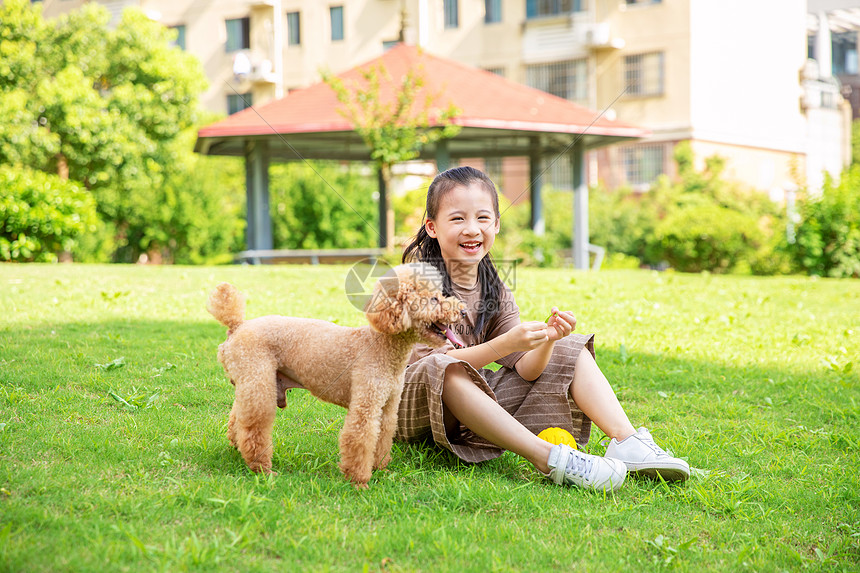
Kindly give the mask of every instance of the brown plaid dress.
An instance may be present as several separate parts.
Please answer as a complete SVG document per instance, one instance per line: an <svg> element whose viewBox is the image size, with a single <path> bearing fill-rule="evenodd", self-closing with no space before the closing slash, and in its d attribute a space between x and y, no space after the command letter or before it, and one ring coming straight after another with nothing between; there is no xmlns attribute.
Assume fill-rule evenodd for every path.
<svg viewBox="0 0 860 573"><path fill-rule="evenodd" d="M394 439L404 442L426 441L431 439L467 462L480 462L499 457L503 450L476 435L461 425L459 433L453 436L446 434L443 418L442 389L446 370L451 364L461 363L477 385L527 428L536 434L548 427L560 427L570 432L581 447L588 442L591 430L591 422L570 398L569 388L573 380L575 362L584 347L594 356L593 335L582 335L574 333L556 342L551 358L541 376L532 382L525 381L514 369L504 366L495 372L485 368L477 370L465 362L442 353L430 354L411 364L406 370L405 384L399 409L398 427Z"/></svg>

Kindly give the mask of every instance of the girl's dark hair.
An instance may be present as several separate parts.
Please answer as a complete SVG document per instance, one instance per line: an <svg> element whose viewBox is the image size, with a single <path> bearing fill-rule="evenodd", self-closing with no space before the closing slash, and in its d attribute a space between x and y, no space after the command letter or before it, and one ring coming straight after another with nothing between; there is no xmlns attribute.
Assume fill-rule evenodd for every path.
<svg viewBox="0 0 860 573"><path fill-rule="evenodd" d="M449 191L458 186L467 187L474 183L486 190L491 196L496 219L500 217L499 201L496 188L492 181L484 172L471 167L465 166L450 169L438 174L428 188L424 220L437 218L440 201ZM475 334L482 337L491 320L499 311L499 302L503 285L491 257L488 253L479 263L478 272L478 279L481 285L481 299L484 303L479 310L475 327ZM442 256L438 240L428 235L425 224L422 225L415 236L405 249L402 258L402 262L424 262L433 265L443 276L443 293L447 296L453 296L452 281Z"/></svg>

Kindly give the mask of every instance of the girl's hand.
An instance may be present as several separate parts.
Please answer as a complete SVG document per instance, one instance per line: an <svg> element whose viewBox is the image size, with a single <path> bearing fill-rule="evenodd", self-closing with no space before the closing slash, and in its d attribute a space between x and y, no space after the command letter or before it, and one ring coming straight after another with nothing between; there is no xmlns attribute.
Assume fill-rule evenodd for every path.
<svg viewBox="0 0 860 573"><path fill-rule="evenodd" d="M522 351L528 351L538 347L544 344L550 340L550 330L546 323L537 321L530 321L528 322L523 322L509 330L504 335L508 353Z"/></svg>
<svg viewBox="0 0 860 573"><path fill-rule="evenodd" d="M561 311L556 307L552 307L550 316L547 321L547 332L549 341L556 341L572 333L575 329L576 323L576 319L571 311Z"/></svg>

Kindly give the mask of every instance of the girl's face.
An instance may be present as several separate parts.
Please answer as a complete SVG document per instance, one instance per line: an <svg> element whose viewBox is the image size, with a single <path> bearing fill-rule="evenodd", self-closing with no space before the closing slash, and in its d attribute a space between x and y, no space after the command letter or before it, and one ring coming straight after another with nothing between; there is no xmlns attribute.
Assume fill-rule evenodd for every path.
<svg viewBox="0 0 860 573"><path fill-rule="evenodd" d="M426 221L426 230L429 236L437 239L450 276L455 283L462 284L470 280L472 285L477 278L478 264L489 252L500 229L500 220L496 217L493 202L488 191L478 183L472 183L467 187L458 185L447 192L441 199L436 217Z"/></svg>

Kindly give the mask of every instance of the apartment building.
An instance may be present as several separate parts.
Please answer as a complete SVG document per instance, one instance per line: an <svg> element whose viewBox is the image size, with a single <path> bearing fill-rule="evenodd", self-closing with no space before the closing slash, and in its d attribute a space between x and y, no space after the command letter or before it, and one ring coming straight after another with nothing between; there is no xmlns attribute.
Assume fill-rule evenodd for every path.
<svg viewBox="0 0 860 573"><path fill-rule="evenodd" d="M838 87L842 96L851 104L853 120L860 118L860 66L858 66L858 31L860 31L860 0L808 0L807 30L808 36L808 57L816 61L821 71L838 80ZM827 26L821 26L823 20Z"/></svg>
<svg viewBox="0 0 860 573"><path fill-rule="evenodd" d="M845 162L848 137L846 108L839 93L823 88L830 80L808 64L808 7L803 0L482 0L99 0L117 17L126 5L137 5L158 21L178 31L180 46L199 57L211 82L202 99L207 108L228 114L319 81L322 68L338 73L374 58L399 40L419 46L433 54L479 67L583 105L624 122L648 128L653 133L647 140L590 152L587 178L612 188L624 184L643 189L661 173L673 174L672 150L678 141L690 141L699 160L716 153L727 159L726 175L777 197L799 185L820 186L822 169L837 174ZM487 170L523 179L526 164L513 159L486 163ZM564 157L549 166L551 183L564 188L571 171ZM44 0L44 13L49 17L79 6L82 0Z"/></svg>

